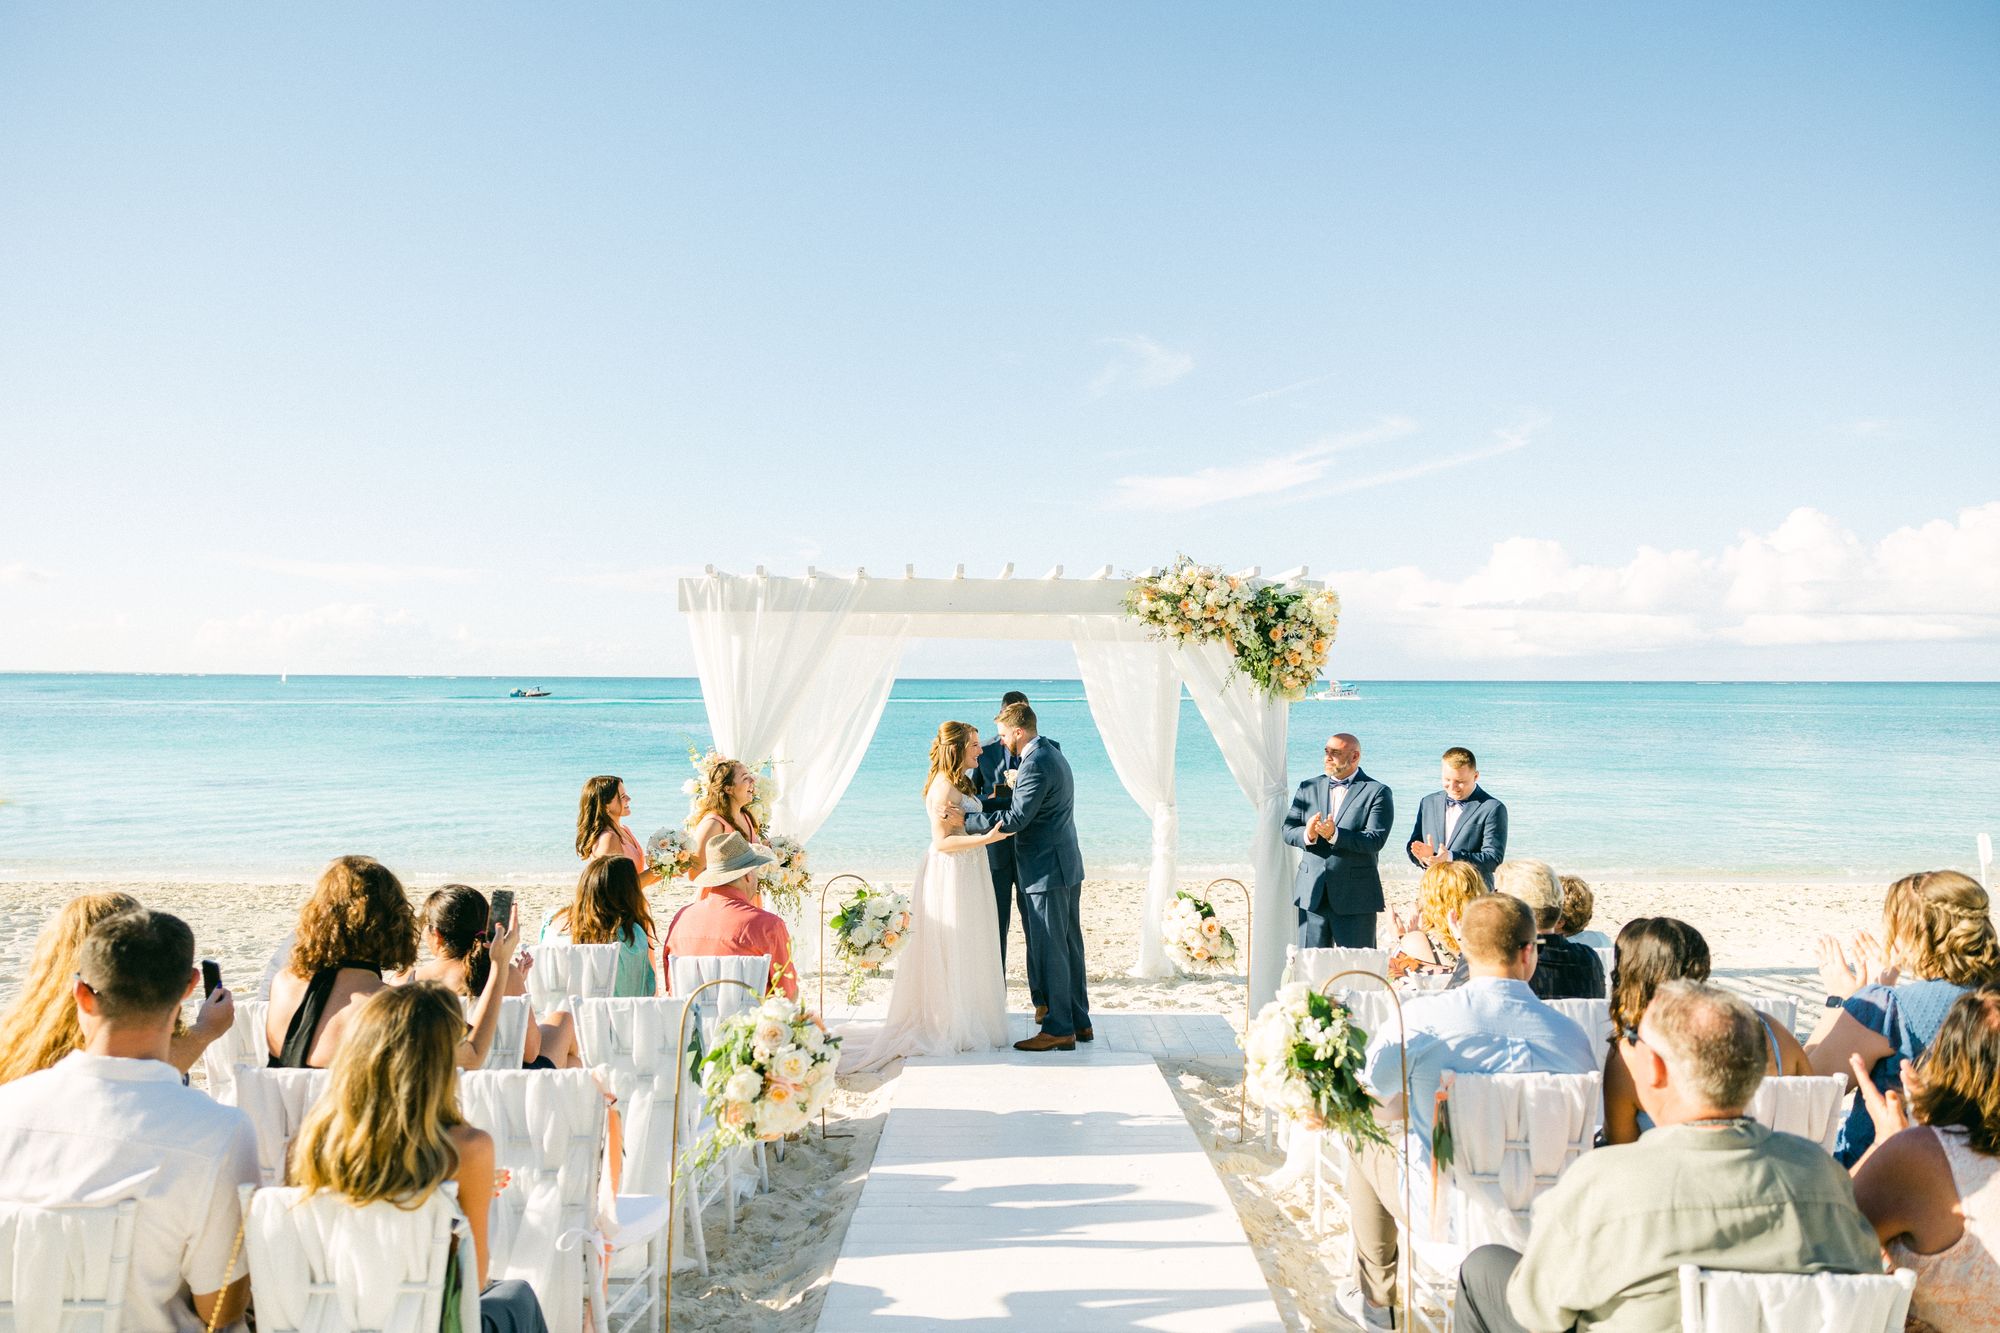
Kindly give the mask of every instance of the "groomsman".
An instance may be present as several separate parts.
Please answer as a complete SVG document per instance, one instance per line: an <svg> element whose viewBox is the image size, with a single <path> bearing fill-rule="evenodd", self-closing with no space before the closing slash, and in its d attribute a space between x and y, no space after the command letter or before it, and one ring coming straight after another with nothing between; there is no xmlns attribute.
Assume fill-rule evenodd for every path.
<svg viewBox="0 0 2000 1333"><path fill-rule="evenodd" d="M995 895L1003 972L1013 904L1019 904L1024 933L1025 961L1031 999L1039 1015L1047 1007L1046 995L1038 953L1026 940L1027 904L1020 890L1015 840L1009 837L986 847ZM974 780L988 811L1006 809L1011 801L1011 785L1021 759L1010 752L997 733L982 748ZM1016 703L1028 705L1028 697L1020 691L1007 691L1001 699L1001 712Z"/></svg>
<svg viewBox="0 0 2000 1333"><path fill-rule="evenodd" d="M1482 790L1473 752L1463 747L1451 747L1442 754L1441 791L1423 797L1408 849L1411 863L1426 870L1435 860L1462 861L1474 865L1491 891L1496 867L1504 860L1507 834L1507 813L1504 804Z"/></svg>
<svg viewBox="0 0 2000 1333"><path fill-rule="evenodd" d="M1324 748L1325 772L1300 784L1283 825L1283 840L1302 851L1293 892L1300 947L1375 947L1376 917L1385 905L1377 857L1390 836L1394 817L1392 792L1388 786L1367 776L1360 768L1361 747L1355 736L1342 732L1329 738Z"/></svg>

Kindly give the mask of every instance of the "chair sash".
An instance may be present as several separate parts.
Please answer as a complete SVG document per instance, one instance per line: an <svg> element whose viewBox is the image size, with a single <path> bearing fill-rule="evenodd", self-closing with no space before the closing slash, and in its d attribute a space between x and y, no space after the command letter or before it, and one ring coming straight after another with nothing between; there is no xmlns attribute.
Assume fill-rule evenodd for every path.
<svg viewBox="0 0 2000 1333"><path fill-rule="evenodd" d="M128 1200L92 1207L44 1207L0 1202L0 1325L18 1333L116 1333L126 1293L137 1210L137 1201Z"/></svg>
<svg viewBox="0 0 2000 1333"><path fill-rule="evenodd" d="M1766 1076L1745 1111L1751 1118L1777 1131L1792 1134L1819 1144L1831 1154L1845 1115L1849 1081L1843 1076Z"/></svg>
<svg viewBox="0 0 2000 1333"><path fill-rule="evenodd" d="M1917 1275L1911 1269L1898 1269L1892 1274L1785 1274L1712 1271L1685 1264L1680 1269L1683 1333L1901 1333Z"/></svg>
<svg viewBox="0 0 2000 1333"><path fill-rule="evenodd" d="M1534 1200L1553 1186L1566 1167L1591 1148L1601 1117L1601 1075L1521 1073L1516 1074L1448 1076L1447 1090L1454 1156L1432 1225L1432 1235L1467 1250L1490 1242L1524 1249Z"/></svg>
<svg viewBox="0 0 2000 1333"><path fill-rule="evenodd" d="M293 1187L244 1189L244 1248L255 1292L259 1333L432 1333L440 1327L451 1269L448 1257L454 1236L460 1240L457 1274L461 1333L477 1333L480 1326L472 1238L458 1207L455 1182L439 1189L414 1209L387 1200L358 1205L334 1193L306 1196Z"/></svg>

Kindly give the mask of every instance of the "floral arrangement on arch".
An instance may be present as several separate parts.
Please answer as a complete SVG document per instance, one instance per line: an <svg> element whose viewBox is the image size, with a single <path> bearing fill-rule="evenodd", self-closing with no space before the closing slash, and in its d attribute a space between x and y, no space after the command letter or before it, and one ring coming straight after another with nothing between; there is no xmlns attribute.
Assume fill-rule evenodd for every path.
<svg viewBox="0 0 2000 1333"><path fill-rule="evenodd" d="M711 767L724 757L713 748L703 753L690 747L688 756L696 775L682 783L682 792L689 797L689 824L694 824L707 793L705 778ZM768 829L772 807L776 794L775 783L769 771L769 760L755 761L742 761L752 772L756 780L755 791L749 807L752 816L759 829Z"/></svg>
<svg viewBox="0 0 2000 1333"><path fill-rule="evenodd" d="M658 830L645 842L648 869L660 872L665 882L687 879L697 853L689 833L685 828L666 827Z"/></svg>
<svg viewBox="0 0 2000 1333"><path fill-rule="evenodd" d="M1211 902L1184 890L1178 891L1163 915L1161 929L1166 951L1182 971L1219 971L1234 963L1237 957L1237 946L1232 934L1219 922Z"/></svg>
<svg viewBox="0 0 2000 1333"><path fill-rule="evenodd" d="M831 921L834 951L848 966L847 1002L854 1004L867 977L879 972L906 944L911 923L911 900L907 894L871 888L864 883L844 901Z"/></svg>
<svg viewBox="0 0 2000 1333"><path fill-rule="evenodd" d="M1126 599L1126 611L1160 637L1182 645L1221 641L1229 649L1236 665L1265 693L1290 698L1301 697L1319 675L1337 632L1340 606L1337 594L1328 589L1309 590L1270 585L1253 588L1247 581L1179 554L1159 575L1135 577Z"/></svg>
<svg viewBox="0 0 2000 1333"><path fill-rule="evenodd" d="M1386 1131L1374 1116L1375 1100L1360 1080L1368 1035L1352 1022L1351 1011L1338 1001L1296 981L1282 986L1273 1000L1265 1005L1251 1026L1245 1048L1246 1079L1261 1103L1312 1131L1337 1130L1356 1151L1366 1142L1388 1143Z"/></svg>
<svg viewBox="0 0 2000 1333"><path fill-rule="evenodd" d="M799 1132L826 1103L833 1090L840 1039L825 1032L818 1020L801 1006L781 994L769 997L758 1008L741 1011L725 1022L702 1061L700 1083L713 1129L692 1152L689 1165L698 1167L713 1161L729 1148Z"/></svg>
<svg viewBox="0 0 2000 1333"><path fill-rule="evenodd" d="M773 835L766 838L766 845L778 858L778 863L762 872L760 882L761 891L770 909L785 915L796 915L811 885L808 853L804 844L783 835Z"/></svg>

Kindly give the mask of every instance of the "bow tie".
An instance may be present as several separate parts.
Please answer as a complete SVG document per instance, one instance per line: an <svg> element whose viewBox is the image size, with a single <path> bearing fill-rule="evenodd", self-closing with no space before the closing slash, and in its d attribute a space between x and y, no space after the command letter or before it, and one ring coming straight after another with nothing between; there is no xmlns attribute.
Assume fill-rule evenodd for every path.
<svg viewBox="0 0 2000 1333"><path fill-rule="evenodd" d="M1462 808L1468 801L1447 798L1446 807L1448 810Z"/></svg>
<svg viewBox="0 0 2000 1333"><path fill-rule="evenodd" d="M1354 780L1352 776L1345 778L1335 778L1328 776L1328 782L1330 787L1348 787Z"/></svg>

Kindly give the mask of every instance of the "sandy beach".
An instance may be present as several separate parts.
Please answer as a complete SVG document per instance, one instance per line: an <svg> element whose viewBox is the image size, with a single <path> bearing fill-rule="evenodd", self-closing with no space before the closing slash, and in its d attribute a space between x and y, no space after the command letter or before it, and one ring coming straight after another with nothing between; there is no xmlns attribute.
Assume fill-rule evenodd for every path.
<svg viewBox="0 0 2000 1333"><path fill-rule="evenodd" d="M676 1286L675 1321L688 1329L808 1333L816 1323L824 1287L879 1136L896 1072L843 1078L834 1111L850 1137L794 1143L770 1190L745 1205L733 1236L714 1223L709 1276L683 1275ZM1712 947L1718 979L1740 988L1817 998L1812 942L1823 931L1843 935L1875 925L1886 884L1735 879L1639 880L1596 882L1597 928L1613 934L1623 921L1638 915L1676 915L1700 927ZM1237 1060L1161 1062L1242 1218L1289 1328L1346 1329L1330 1298L1345 1276L1347 1243L1337 1223L1322 1237L1311 1234L1309 1198L1303 1186L1277 1187L1268 1179L1280 1161L1257 1144L1218 1143L1216 1130L1234 1121ZM289 929L310 883L262 884L39 881L0 884L0 961L9 980L20 976L40 927L77 892L117 888L190 921L201 953L221 962L226 980L248 989ZM1142 880L1100 880L1086 885L1084 917L1093 1006L1102 1010L1206 1010L1242 1021L1242 974L1154 979L1131 978L1144 892ZM871 981L854 1007L845 1000L845 976L826 977L827 1013L836 1025L859 1011L878 1010L890 982ZM529 924L566 899L568 883L513 884ZM1008 949L1011 1008L1028 1005L1018 921ZM663 919L688 898L685 889L654 896L654 914ZM1241 933L1243 906L1217 895L1216 908L1231 929ZM1414 884L1404 880L1389 885L1390 902L1407 910ZM815 1002L820 976L808 968L803 995ZM419 901L429 886L411 886Z"/></svg>

